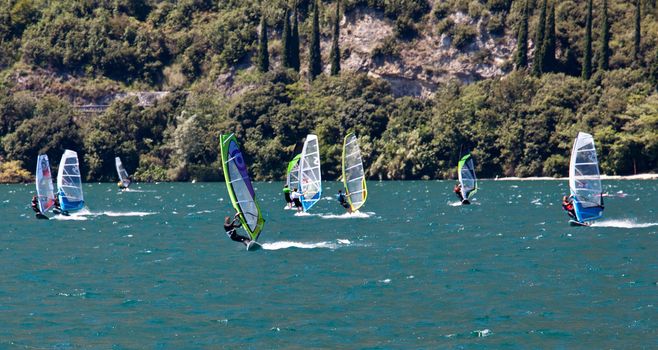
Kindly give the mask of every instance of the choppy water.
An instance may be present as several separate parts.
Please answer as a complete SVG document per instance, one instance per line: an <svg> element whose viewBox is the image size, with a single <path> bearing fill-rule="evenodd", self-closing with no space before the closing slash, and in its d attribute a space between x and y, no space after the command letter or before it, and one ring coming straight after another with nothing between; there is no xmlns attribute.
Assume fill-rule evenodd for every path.
<svg viewBox="0 0 658 350"><path fill-rule="evenodd" d="M658 242L658 181L608 181L603 184L613 196L606 199L606 218L590 228L570 228L560 208L560 195L567 191L566 182L554 181L503 182L483 181L475 205L468 207L455 206L451 182L370 182L368 202L358 217L348 217L332 199L321 201L307 217L284 210L278 182L256 184L268 222L261 237L265 250L249 253L222 233L222 218L231 211L223 184L158 184L137 186L135 192L117 192L112 184L92 184L85 188L89 212L63 220L36 221L28 206L33 186L0 186L0 348L95 349L196 349L234 348L257 349L287 348L403 349L658 348ZM333 195L339 183L327 183L326 197Z"/></svg>

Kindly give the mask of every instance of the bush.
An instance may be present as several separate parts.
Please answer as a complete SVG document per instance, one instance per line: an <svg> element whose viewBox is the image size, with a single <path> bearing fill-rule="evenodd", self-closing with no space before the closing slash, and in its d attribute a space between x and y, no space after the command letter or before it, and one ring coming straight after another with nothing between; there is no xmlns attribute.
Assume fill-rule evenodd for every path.
<svg viewBox="0 0 658 350"><path fill-rule="evenodd" d="M22 162L17 160L11 161L4 161L0 160L0 183L26 183L34 181L33 175L22 167Z"/></svg>
<svg viewBox="0 0 658 350"><path fill-rule="evenodd" d="M475 30L472 26L459 24L455 28L453 34L453 38L452 36L454 46L459 49L464 49L475 41L477 34Z"/></svg>

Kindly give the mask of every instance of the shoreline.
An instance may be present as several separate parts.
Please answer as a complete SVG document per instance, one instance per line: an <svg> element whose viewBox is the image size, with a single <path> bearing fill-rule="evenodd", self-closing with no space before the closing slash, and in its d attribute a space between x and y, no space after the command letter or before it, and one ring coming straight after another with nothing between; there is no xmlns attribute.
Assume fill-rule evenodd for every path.
<svg viewBox="0 0 658 350"><path fill-rule="evenodd" d="M658 174L647 173L649 174L624 175L626 176L618 175L601 175L601 180L658 180ZM481 179L483 180L506 181L561 181L568 180L568 177L503 177L498 177L500 178L495 178Z"/></svg>

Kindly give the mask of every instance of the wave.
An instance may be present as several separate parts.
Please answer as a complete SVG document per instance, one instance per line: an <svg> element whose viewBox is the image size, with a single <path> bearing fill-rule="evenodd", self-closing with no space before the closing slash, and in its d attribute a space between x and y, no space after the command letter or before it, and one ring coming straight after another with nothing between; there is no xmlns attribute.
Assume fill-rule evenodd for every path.
<svg viewBox="0 0 658 350"><path fill-rule="evenodd" d="M339 239L334 242L327 241L323 242L309 243L290 241L283 241L267 243L262 243L263 250L276 250L292 248L307 249L329 249L333 250L343 246L347 246L351 244L350 240L343 239Z"/></svg>
<svg viewBox="0 0 658 350"><path fill-rule="evenodd" d="M599 227L622 228L646 228L656 226L658 226L658 222L650 223L638 223L633 220L627 219L622 220L609 220L594 222L590 225L593 227Z"/></svg>
<svg viewBox="0 0 658 350"><path fill-rule="evenodd" d="M89 219L83 214L74 213L76 214L71 214L67 216L65 215L61 215L57 214L50 218L51 220L70 221L85 221Z"/></svg>
<svg viewBox="0 0 658 350"><path fill-rule="evenodd" d="M448 202L447 204L450 206L454 207L461 206L461 201L455 201L453 202Z"/></svg>
<svg viewBox="0 0 658 350"><path fill-rule="evenodd" d="M152 212L120 212L104 211L106 212L91 213L89 214L95 216L99 216L103 215L111 217L136 217L134 216L140 217L157 214L158 213Z"/></svg>
<svg viewBox="0 0 658 350"><path fill-rule="evenodd" d="M320 217L324 219L343 219L364 218L369 218L376 213L372 212L363 212L357 211L352 213L335 214L319 214L319 218Z"/></svg>

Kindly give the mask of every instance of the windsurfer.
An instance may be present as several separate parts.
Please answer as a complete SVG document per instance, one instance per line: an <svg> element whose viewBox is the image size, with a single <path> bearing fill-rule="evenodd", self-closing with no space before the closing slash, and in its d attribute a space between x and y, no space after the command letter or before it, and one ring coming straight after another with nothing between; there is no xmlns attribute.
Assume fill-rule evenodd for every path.
<svg viewBox="0 0 658 350"><path fill-rule="evenodd" d="M224 228L228 237L233 241L240 242L246 245L251 241L249 238L242 236L237 233L236 229L241 226L241 222L238 219L239 213L236 213L232 221L229 216L225 216Z"/></svg>
<svg viewBox="0 0 658 350"><path fill-rule="evenodd" d="M285 186L284 184L283 192L285 200L289 208L292 208L293 206L293 201L291 197L291 190L288 186L287 183Z"/></svg>
<svg viewBox="0 0 658 350"><path fill-rule="evenodd" d="M346 209L348 213L352 213L351 206L347 200L346 198L346 194L344 194L343 195L342 190L338 190L338 193L337 198L341 206L342 206Z"/></svg>
<svg viewBox="0 0 658 350"><path fill-rule="evenodd" d="M294 188L291 194L290 195L291 198L297 211L302 211L302 204L300 200L300 198L302 195L303 194L299 193L297 188Z"/></svg>
<svg viewBox="0 0 658 350"><path fill-rule="evenodd" d="M462 196L461 190L462 188L460 183L458 182L457 182L453 190L455 194L456 194L460 201L464 201L463 194Z"/></svg>
<svg viewBox="0 0 658 350"><path fill-rule="evenodd" d="M38 215L42 213L41 212L39 208L39 204L38 201L37 196L33 196L31 203L31 207L34 212Z"/></svg>
<svg viewBox="0 0 658 350"><path fill-rule="evenodd" d="M575 209L573 204L573 200L572 196L563 196L562 206L563 208L568 214L570 218L577 220L576 214L575 213Z"/></svg>

